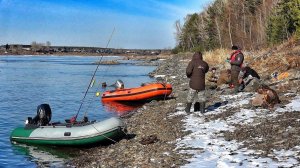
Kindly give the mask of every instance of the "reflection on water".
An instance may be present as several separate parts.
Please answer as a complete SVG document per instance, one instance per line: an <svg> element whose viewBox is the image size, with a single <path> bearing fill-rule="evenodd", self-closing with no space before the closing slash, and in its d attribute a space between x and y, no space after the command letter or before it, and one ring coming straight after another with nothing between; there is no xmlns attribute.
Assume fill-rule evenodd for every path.
<svg viewBox="0 0 300 168"><path fill-rule="evenodd" d="M24 126L24 122L26 118L36 115L36 107L40 104L46 103L50 105L52 110L52 122L60 121L64 122L65 119L69 119L76 114L88 84L96 67L93 63L100 59L99 57L63 56L0 56L0 130L0 167L35 167L41 163L50 165L59 163L72 155L59 155L66 150L55 152L57 148L50 150L44 150L39 147L25 147L27 152L20 152L20 147L11 144L9 137L12 130L17 127ZM121 64L115 66L103 65L100 66L95 78L95 84L88 92L87 97L78 117L80 121L85 113L92 120L96 120L100 121L110 117L120 115L113 110L119 112L118 108L107 108L102 105L101 98L95 96L96 91L102 93L107 89L99 87L103 81L110 85L119 79L124 81L126 87L136 87L143 83L152 81L147 74L155 69L155 67L147 66L136 66L130 61L120 61ZM103 60L119 59L121 57L104 57Z"/></svg>
<svg viewBox="0 0 300 168"><path fill-rule="evenodd" d="M28 160L36 163L37 165L45 167L67 167L66 161L70 158L76 156L76 151L78 151L78 149L64 148L56 147L36 146L31 146L23 144L13 144L12 146L13 150L16 155L22 155L27 156Z"/></svg>
<svg viewBox="0 0 300 168"><path fill-rule="evenodd" d="M143 106L144 103L140 102L139 103L129 102L124 102L108 101L102 101L103 106L105 107L106 111L114 113L116 113L120 116L127 114L129 112L133 111L138 108L142 106Z"/></svg>

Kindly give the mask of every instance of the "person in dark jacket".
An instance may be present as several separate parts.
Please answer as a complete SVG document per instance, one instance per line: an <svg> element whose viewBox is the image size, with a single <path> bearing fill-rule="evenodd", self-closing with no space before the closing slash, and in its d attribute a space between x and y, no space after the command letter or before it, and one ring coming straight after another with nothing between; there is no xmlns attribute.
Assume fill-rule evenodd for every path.
<svg viewBox="0 0 300 168"><path fill-rule="evenodd" d="M188 113L190 112L190 109L194 100L195 96L198 95L198 97L200 104L200 109L201 113L205 113L205 104L206 100L205 95L205 74L208 72L209 68L208 64L204 61L203 60L202 53L200 52L195 52L192 59L189 63L186 69L186 75L189 79L190 77L189 85L190 89L187 98L187 103L185 111Z"/></svg>
<svg viewBox="0 0 300 168"><path fill-rule="evenodd" d="M240 75L239 73L240 79L242 79L246 84L250 82L249 80L255 78L260 79L260 76L259 75L255 70L248 66L244 66L246 67L241 68Z"/></svg>
<svg viewBox="0 0 300 168"><path fill-rule="evenodd" d="M239 76L239 80L240 86L239 91L241 91L252 82L252 85L255 81L258 82L260 81L260 77L258 73L255 70L248 66L244 66L243 68L242 66Z"/></svg>
<svg viewBox="0 0 300 168"><path fill-rule="evenodd" d="M243 79L249 77L251 74L252 77L256 77L256 78L260 79L260 76L259 75L255 70L248 66L246 66L242 68L243 73L244 71Z"/></svg>
<svg viewBox="0 0 300 168"><path fill-rule="evenodd" d="M233 51L229 59L227 60L230 62L231 66L231 83L233 84L234 88L234 93L237 93L239 90L239 79L238 79L241 68L244 60L244 56L242 52L241 51L238 46L232 46L232 49Z"/></svg>

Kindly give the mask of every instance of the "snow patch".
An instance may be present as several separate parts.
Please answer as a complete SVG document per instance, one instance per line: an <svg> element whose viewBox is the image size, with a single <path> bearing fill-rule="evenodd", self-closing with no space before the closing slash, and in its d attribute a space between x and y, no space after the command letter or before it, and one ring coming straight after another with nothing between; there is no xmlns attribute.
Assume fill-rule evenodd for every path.
<svg viewBox="0 0 300 168"><path fill-rule="evenodd" d="M154 78L163 78L167 75L155 75Z"/></svg>
<svg viewBox="0 0 300 168"><path fill-rule="evenodd" d="M292 111L300 111L300 96L298 96L293 100L292 99L291 103L287 104L286 107L287 108Z"/></svg>
<svg viewBox="0 0 300 168"><path fill-rule="evenodd" d="M181 167L189 168L200 167L217 167L221 168L238 167L291 167L296 165L299 166L300 164L294 156L300 148L300 147L296 147L291 150L274 151L275 156L261 157L257 156L263 152L259 151L256 151L245 148L241 148L242 143L240 143L234 140L228 142L224 139L222 131L233 131L235 128L234 124L255 124L255 118L263 118L274 117L278 115L278 112L293 111L300 111L300 96L295 97L291 102L283 108L278 108L271 112L265 109L246 109L242 106L249 104L251 99L253 98L253 94L245 93L240 93L236 95L225 95L221 96L221 100L231 102L210 111L202 115L199 113L195 112L190 115L188 115L183 119L185 130L192 132L190 134L176 141L177 146L177 150L184 154L193 154L192 158L188 159L189 163ZM233 108L239 108L239 111L223 120L224 119L219 119L212 121L205 122L205 116L212 114L219 114ZM182 115L186 114L182 103L177 106L175 115ZM275 158L277 161L271 159Z"/></svg>
<svg viewBox="0 0 300 168"><path fill-rule="evenodd" d="M285 106L286 107L276 109L276 112L287 112L300 111L300 96L296 96L292 101L291 99L291 102Z"/></svg>

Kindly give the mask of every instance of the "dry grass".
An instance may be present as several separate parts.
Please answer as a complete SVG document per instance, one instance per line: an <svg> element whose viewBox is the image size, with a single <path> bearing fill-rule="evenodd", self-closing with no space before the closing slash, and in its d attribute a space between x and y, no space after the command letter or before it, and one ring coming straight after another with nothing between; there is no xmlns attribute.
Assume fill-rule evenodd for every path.
<svg viewBox="0 0 300 168"><path fill-rule="evenodd" d="M203 56L205 61L210 65L217 65L224 64L226 59L230 56L230 52L231 52L230 50L222 49L217 49L213 51L209 51L205 52Z"/></svg>
<svg viewBox="0 0 300 168"><path fill-rule="evenodd" d="M268 49L259 53L258 57L252 61L251 66L260 73L264 75L269 75L274 72L276 71L280 73L295 69L295 70L299 70L300 68L300 45L293 39L291 39L277 46Z"/></svg>
<svg viewBox="0 0 300 168"><path fill-rule="evenodd" d="M247 64L257 70L259 74L262 74L263 76L268 75L275 71L279 72L283 72L287 71L291 69L300 69L300 42L296 41L296 40L292 38L287 41L279 45L270 48L262 49L258 51L243 51L245 57L244 64ZM228 49L217 49L213 51L209 51L204 53L204 60L211 66L217 66L222 69L226 69L230 68L230 64L225 62L226 59L229 58L232 51Z"/></svg>
<svg viewBox="0 0 300 168"><path fill-rule="evenodd" d="M292 38L279 45L273 47L261 49L258 51L242 51L244 55L245 59L244 61L244 65L248 65L256 70L261 76L265 77L270 76L270 74L276 71L280 73L293 69L300 70L300 42ZM227 49L216 49L216 50L204 52L203 55L203 59L208 63L210 67L218 67L218 69L222 70L226 69L230 69L230 64L224 61L229 57L233 50ZM191 60L193 53L189 52L185 53L180 53L180 56L186 61Z"/></svg>
<svg viewBox="0 0 300 168"><path fill-rule="evenodd" d="M204 56L204 59L209 65L214 66L219 66L221 65L220 69L230 69L230 64L224 61L229 58L231 53L232 53L232 50L226 49L215 49L217 50L205 52L203 58ZM253 60L253 56L257 54L253 52L242 51L244 55L245 59L244 63L248 63L252 61L250 60Z"/></svg>

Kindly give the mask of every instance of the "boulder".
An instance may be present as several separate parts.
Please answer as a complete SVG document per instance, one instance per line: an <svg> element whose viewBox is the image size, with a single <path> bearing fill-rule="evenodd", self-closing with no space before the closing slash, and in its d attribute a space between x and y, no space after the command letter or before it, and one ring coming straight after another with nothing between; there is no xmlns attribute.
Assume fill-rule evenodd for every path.
<svg viewBox="0 0 300 168"><path fill-rule="evenodd" d="M266 86L262 86L257 90L258 96L257 94L253 100L252 98L252 105L256 107L259 106L263 107L264 108L271 108L275 106L273 105L280 103L280 100L275 90L272 89Z"/></svg>
<svg viewBox="0 0 300 168"><path fill-rule="evenodd" d="M252 100L252 102L251 102L253 106L258 107L259 107L263 106L264 102L265 104L264 95L260 94L257 94Z"/></svg>
<svg viewBox="0 0 300 168"><path fill-rule="evenodd" d="M220 71L220 75L218 80L217 83L218 86L223 84L227 84L230 83L231 79L231 71L228 69Z"/></svg>
<svg viewBox="0 0 300 168"><path fill-rule="evenodd" d="M256 78L253 78L245 87L243 91L248 92L253 92L257 91L257 89L261 87L263 84L264 83L260 80Z"/></svg>

